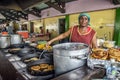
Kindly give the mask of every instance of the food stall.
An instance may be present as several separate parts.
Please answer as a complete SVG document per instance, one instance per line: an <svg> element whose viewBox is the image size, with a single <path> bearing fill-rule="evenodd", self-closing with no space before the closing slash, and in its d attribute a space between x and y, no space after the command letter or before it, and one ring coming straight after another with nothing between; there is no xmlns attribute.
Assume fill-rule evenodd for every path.
<svg viewBox="0 0 120 80"><path fill-rule="evenodd" d="M88 46L81 43L75 46L73 42L72 45L68 45L72 43L59 44L48 47L50 49L46 49L45 44L41 44L42 42L39 42L40 44L38 44L38 40L44 41L48 41L50 36L41 34L37 34L39 31L38 27L42 24L45 28L46 29L53 29L57 30L58 33L60 28L62 32L63 27L59 27L61 26L59 23L58 19L63 18L65 19L65 31L69 28L74 24L75 24L79 23L77 22L78 18L77 19L78 14L73 15L75 14L74 13L88 12L92 17L92 26L96 29L98 33L105 32L103 33L98 35L97 37L102 39L104 34L109 33L110 37L106 36L110 40L112 40L111 34L113 33L114 21L115 16L114 15L116 10L116 15L118 15L120 11L120 9L113 9L117 7L116 5L111 4L109 0L108 1L104 0L98 0L100 1L94 0L95 4L89 0L83 1L85 0L69 0L74 2L64 3L55 2L59 0L54 0L52 1L46 0L45 5L47 4L50 9L42 10L44 9L39 9L33 6L35 4L39 2L37 0L31 1L26 2L22 3L24 1L20 0L18 2L23 5L21 9L25 8L25 12L20 11L12 10L7 10L1 11L1 14L5 14L7 20L19 21L19 18L23 18L27 20L31 21L35 19L40 19L40 20L34 24L30 23L29 28L31 28L31 33L34 33L34 28L35 30L35 37L31 38L28 32L29 31L17 31L17 35L12 34L11 36L0 36L0 76L1 76L3 80L86 80L97 79L120 78L120 71L119 66L120 68L119 62L120 57L119 52L120 54L120 48L115 46L113 41L107 41L100 43L101 47L100 45L98 49L89 49L89 47ZM117 43L118 44L120 36L116 34L120 31L116 30L120 28L116 24L115 28L116 28L115 33L115 39ZM32 13L34 15L38 16L39 18L34 17L36 18L33 19L34 16L29 16L24 12ZM115 24L119 23L120 21L119 15L116 19L116 23ZM42 0L39 5L44 2L44 0ZM107 10L105 9L111 8L113 10ZM94 13L95 10L99 11L98 12ZM99 10L106 10L106 11L101 11ZM68 6L70 5L74 5L75 6ZM72 15L68 16L70 15L68 14L74 14ZM30 17L32 19L27 19ZM57 12L60 11L60 14ZM105 17L106 18L101 18L101 17ZM44 19L42 21L41 18L42 18ZM94 6L90 6L94 4ZM56 16L60 16L60 17L56 17ZM110 15L107 14L108 12ZM104 15L106 14L109 16ZM54 15L55 17L53 20ZM49 16L49 19L45 19L48 18ZM58 4L58 6L55 5ZM64 15L67 14L69 15Z"/></svg>
<svg viewBox="0 0 120 80"><path fill-rule="evenodd" d="M61 48L65 54L66 52L64 52L64 48L67 50L67 54L69 52L71 54L71 58L69 57L69 59L65 59L65 55L63 55L63 57L59 53L57 53L57 55L52 54L55 53L54 50L51 51L51 50L49 51L49 49L53 49L50 46L49 49L47 51L41 50L41 49L45 49L45 45L44 44L40 44L35 47L34 47L27 44L21 44L22 46L14 46L14 47L13 46L12 47L10 45L9 48L1 48L1 50L0 50L0 64L1 66L0 66L0 73L2 75L3 80L5 79L5 80L50 80L51 79L51 80L61 80L61 79L72 80L74 79L75 80L75 79L85 79L85 80L93 79L93 78L96 79L96 78L104 78L105 75L105 69L102 68L98 68L99 67L92 69L91 68L87 66L87 63L85 62L87 59L85 58L85 61L83 60L84 63L82 65L81 62L82 60L80 60L81 58L80 56L76 58L76 57L74 57L75 55L72 54L71 51L74 52L74 50L78 49L78 51L82 52L81 51L84 51L84 50L82 50L82 49L86 48L85 50L85 53L87 53L89 49L87 48L86 44L84 47L82 43L81 46L74 47L74 45L73 45L74 43L72 43L73 46L71 47L70 45L69 47L66 48L66 47ZM39 68L38 67L39 67L38 65L43 64L43 63L45 64L46 63L49 64L50 67L50 70L52 70L52 71L48 71L47 73L46 72L41 72L41 71L39 72ZM55 59L55 56L57 56L58 55L58 56L61 56L61 57L59 57L59 59L62 58L62 60L65 60L61 63L61 61L60 61L60 64L56 64L56 63L59 63L57 62L58 60ZM70 61L71 60L73 62L72 64L71 63L66 63L64 64L64 61L66 60L66 61ZM66 71L67 68L64 68L64 66L70 66L71 65L71 67ZM76 62L78 65L74 67L73 65L74 65L73 63L75 63ZM61 69L58 69L58 68L63 66L64 70L62 71L62 68ZM61 52L61 50L58 49L55 49L55 51L58 50L57 52ZM54 65L54 71L51 65ZM80 62L77 61L77 63L76 60L80 60ZM43 68L42 71L47 68ZM68 44L66 43L67 45L69 44L71 44L71 43L68 43ZM53 47L54 48L54 47L57 47L57 45ZM69 49L72 49L70 52ZM86 55L82 55L82 56L86 56ZM75 59L75 62L74 62L74 59ZM73 59L73 61L71 59ZM62 64L61 66L60 64ZM45 65L43 67L45 67ZM77 55L77 52L76 52ZM64 65L67 64L67 65ZM57 65L60 65L60 66ZM72 66L73 66L73 69Z"/></svg>

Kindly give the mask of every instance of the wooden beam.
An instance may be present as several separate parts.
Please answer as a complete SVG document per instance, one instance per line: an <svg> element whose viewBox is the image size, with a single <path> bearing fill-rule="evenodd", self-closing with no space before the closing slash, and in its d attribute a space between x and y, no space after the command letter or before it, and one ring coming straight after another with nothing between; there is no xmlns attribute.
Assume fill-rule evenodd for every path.
<svg viewBox="0 0 120 80"><path fill-rule="evenodd" d="M25 11L29 14L32 14L38 17L41 17L40 12L39 14L29 10L27 10Z"/></svg>
<svg viewBox="0 0 120 80"><path fill-rule="evenodd" d="M26 10L30 8L35 7L35 5L46 2L51 1L49 0L16 0L16 1L20 7L24 10Z"/></svg>
<svg viewBox="0 0 120 80"><path fill-rule="evenodd" d="M65 13L65 9L58 6L59 5L54 4L49 1L49 2L44 3L47 4L49 6L54 8L62 13Z"/></svg>
<svg viewBox="0 0 120 80"><path fill-rule="evenodd" d="M11 9L18 10L22 11L21 7L14 1L10 4L5 6L6 5L0 5L0 8L7 9Z"/></svg>

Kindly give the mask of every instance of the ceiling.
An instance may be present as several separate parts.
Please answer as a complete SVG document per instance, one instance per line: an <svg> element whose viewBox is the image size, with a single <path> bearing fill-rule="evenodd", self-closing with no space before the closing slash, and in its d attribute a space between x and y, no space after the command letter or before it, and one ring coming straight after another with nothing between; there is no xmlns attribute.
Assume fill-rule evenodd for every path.
<svg viewBox="0 0 120 80"><path fill-rule="evenodd" d="M62 13L65 13L65 9L64 8L66 3L72 1L76 1L74 0L1 0L0 3L0 15L4 15L2 16L3 18L0 17L0 23L2 23L8 21L17 21L15 20L19 21L21 17L22 18L27 20L28 18L28 14L32 14L36 16L41 17L41 11L43 10L51 7L54 8Z"/></svg>

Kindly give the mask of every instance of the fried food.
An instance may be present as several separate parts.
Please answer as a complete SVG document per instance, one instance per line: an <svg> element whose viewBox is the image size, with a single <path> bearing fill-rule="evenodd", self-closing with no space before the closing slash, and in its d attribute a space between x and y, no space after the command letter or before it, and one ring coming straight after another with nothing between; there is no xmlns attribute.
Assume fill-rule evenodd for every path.
<svg viewBox="0 0 120 80"><path fill-rule="evenodd" d="M108 51L110 55L116 56L120 56L120 50L118 49L112 48L111 47Z"/></svg>
<svg viewBox="0 0 120 80"><path fill-rule="evenodd" d="M48 70L53 70L54 69L53 65L49 65L48 68Z"/></svg>
<svg viewBox="0 0 120 80"><path fill-rule="evenodd" d="M54 69L53 65L49 65L48 68L43 70L44 71L52 71Z"/></svg>
<svg viewBox="0 0 120 80"><path fill-rule="evenodd" d="M33 66L32 65L31 70L38 71L40 70L40 66L36 65L37 66Z"/></svg>
<svg viewBox="0 0 120 80"><path fill-rule="evenodd" d="M92 52L100 51L104 51L104 49L100 48L94 48L93 47Z"/></svg>
<svg viewBox="0 0 120 80"><path fill-rule="evenodd" d="M99 49L93 49L91 55L90 56L95 59L100 59L104 60L111 59L115 59L116 61L120 61L120 49L116 48L110 48L107 50L106 51L102 49L98 48Z"/></svg>
<svg viewBox="0 0 120 80"><path fill-rule="evenodd" d="M109 57L116 60L116 61L120 61L120 50L119 49L111 48L107 51L109 52Z"/></svg>
<svg viewBox="0 0 120 80"><path fill-rule="evenodd" d="M54 69L53 65L45 64L41 64L39 65L33 66L32 65L31 70L36 71L52 71Z"/></svg>
<svg viewBox="0 0 120 80"><path fill-rule="evenodd" d="M97 59L101 59L106 60L108 57L108 52L103 50L104 49L94 49L92 52L91 57Z"/></svg>
<svg viewBox="0 0 120 80"><path fill-rule="evenodd" d="M103 43L103 47L110 48L114 47L114 43L116 42L112 41L106 41Z"/></svg>
<svg viewBox="0 0 120 80"><path fill-rule="evenodd" d="M10 51L8 52L17 51L21 50L21 48L13 48L8 50Z"/></svg>
<svg viewBox="0 0 120 80"><path fill-rule="evenodd" d="M47 68L48 68L49 65L47 64L40 64L40 66L42 69Z"/></svg>
<svg viewBox="0 0 120 80"><path fill-rule="evenodd" d="M46 50L50 51L48 50L52 50L52 46L47 46L47 48L45 44L40 44L38 45L37 46L38 49Z"/></svg>
<svg viewBox="0 0 120 80"><path fill-rule="evenodd" d="M39 60L38 59L37 57L32 57L34 58L30 58L23 61L26 62L27 62Z"/></svg>

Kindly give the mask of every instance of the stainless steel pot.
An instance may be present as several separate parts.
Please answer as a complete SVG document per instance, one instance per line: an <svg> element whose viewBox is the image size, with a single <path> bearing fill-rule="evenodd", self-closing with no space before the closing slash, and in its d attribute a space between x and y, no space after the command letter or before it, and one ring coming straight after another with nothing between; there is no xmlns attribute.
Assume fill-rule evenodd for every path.
<svg viewBox="0 0 120 80"><path fill-rule="evenodd" d="M10 36L0 36L0 48L6 48L10 46Z"/></svg>
<svg viewBox="0 0 120 80"><path fill-rule="evenodd" d="M17 34L11 34L11 44L21 44L23 39L22 39L21 35Z"/></svg>
<svg viewBox="0 0 120 80"><path fill-rule="evenodd" d="M88 45L87 45L83 43L61 43L63 44L58 44L53 46L53 57L54 61L55 75L57 76L64 73L77 68L83 66L87 61L87 56L89 52L90 49L89 49Z"/></svg>

